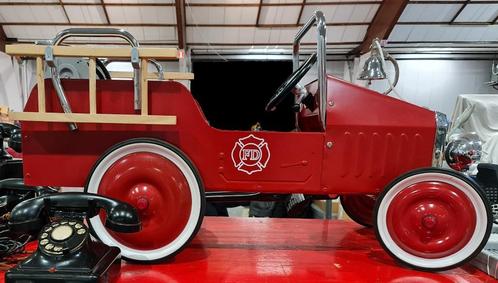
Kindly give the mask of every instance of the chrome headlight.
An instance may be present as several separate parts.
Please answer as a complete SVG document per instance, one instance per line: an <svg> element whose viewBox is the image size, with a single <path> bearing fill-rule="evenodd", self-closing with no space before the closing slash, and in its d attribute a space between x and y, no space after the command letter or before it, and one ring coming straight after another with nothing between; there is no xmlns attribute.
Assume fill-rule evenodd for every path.
<svg viewBox="0 0 498 283"><path fill-rule="evenodd" d="M477 134L473 133L465 133L461 134L453 135L450 140L445 151L445 159L447 163L453 170L465 172L468 171L471 165L476 163L480 160L482 152L482 142L479 138Z"/></svg>
<svg viewBox="0 0 498 283"><path fill-rule="evenodd" d="M449 124L446 114L439 112L435 112L436 126L436 134L435 138L433 156L433 160L432 165L436 167L441 167L443 160L443 154L446 137L448 130Z"/></svg>

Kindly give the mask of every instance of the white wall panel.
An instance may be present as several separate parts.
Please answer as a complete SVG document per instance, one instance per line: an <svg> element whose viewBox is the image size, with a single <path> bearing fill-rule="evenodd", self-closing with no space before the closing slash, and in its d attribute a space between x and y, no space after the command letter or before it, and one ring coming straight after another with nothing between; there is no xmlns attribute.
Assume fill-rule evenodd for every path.
<svg viewBox="0 0 498 283"><path fill-rule="evenodd" d="M300 4L304 2L301 0L263 0L263 3L292 3Z"/></svg>
<svg viewBox="0 0 498 283"><path fill-rule="evenodd" d="M463 4L408 4L399 19L399 22L449 22L459 10Z"/></svg>
<svg viewBox="0 0 498 283"><path fill-rule="evenodd" d="M56 35L58 31L65 28L69 28L69 26L43 26L39 25L35 26L11 26L5 25L3 27L7 37L13 38L17 38L20 40L32 40L51 39Z"/></svg>
<svg viewBox="0 0 498 283"><path fill-rule="evenodd" d="M490 22L494 20L498 14L498 4L468 4L455 20L457 22Z"/></svg>
<svg viewBox="0 0 498 283"><path fill-rule="evenodd" d="M216 3L235 4L239 3L250 4L258 4L260 0L216 0L215 4ZM215 1L211 0L185 0L185 3L186 5L191 4L211 4Z"/></svg>
<svg viewBox="0 0 498 283"><path fill-rule="evenodd" d="M171 7L141 6L142 7L134 6L107 6L107 10L111 23L147 23L170 24L176 24L176 17L175 8Z"/></svg>
<svg viewBox="0 0 498 283"><path fill-rule="evenodd" d="M362 22L369 23L374 17L379 5L375 4L376 5L326 5L322 6L316 5L305 6L301 19L301 23L305 23L313 14L316 10L320 10L323 12L327 22L330 23L339 22L343 23L354 22Z"/></svg>
<svg viewBox="0 0 498 283"><path fill-rule="evenodd" d="M13 3L18 2L16 3L24 2L28 2L30 1L20 0L0 0L0 3ZM36 0L36 2L51 3L56 3L59 1L57 0L39 0L41 1ZM32 0L31 0L32 2L34 1Z"/></svg>
<svg viewBox="0 0 498 283"><path fill-rule="evenodd" d="M34 22L32 23L41 22L45 23L48 22L67 22L64 12L61 6L55 5L49 5L45 6L39 5L17 5L15 6L2 6L0 9L0 21L3 22Z"/></svg>
<svg viewBox="0 0 498 283"><path fill-rule="evenodd" d="M100 4L100 0L61 0L64 4L64 2L71 3L93 3ZM54 1L57 2L59 1Z"/></svg>
<svg viewBox="0 0 498 283"><path fill-rule="evenodd" d="M7 37L17 38L20 40L38 40L51 39L60 31L71 26L41 26L3 26ZM165 43L177 41L176 27L146 27L124 26L112 26L116 28L122 28L128 31L142 43L151 42L161 42ZM70 39L71 41L88 42L107 42L126 43L123 40L110 38L83 38L79 39Z"/></svg>
<svg viewBox="0 0 498 283"><path fill-rule="evenodd" d="M73 24L76 23L107 23L107 22L103 8L100 6L75 6L71 5L69 6L65 6L65 9L69 18Z"/></svg>
<svg viewBox="0 0 498 283"><path fill-rule="evenodd" d="M306 3L321 3L325 2L329 3L342 2L340 3L354 2L358 2L358 0L307 0ZM384 0L369 0L363 1L363 0L360 2L379 2ZM396 1L398 0L394 0Z"/></svg>
<svg viewBox="0 0 498 283"><path fill-rule="evenodd" d="M388 40L391 41L413 42L422 41L470 41L468 42L477 41L496 41L498 37L498 25L468 26L462 26L454 25L450 26L444 25L396 25Z"/></svg>
<svg viewBox="0 0 498 283"><path fill-rule="evenodd" d="M298 22L298 18L301 7L299 6L263 6L261 9L259 24L295 24Z"/></svg>
<svg viewBox="0 0 498 283"><path fill-rule="evenodd" d="M176 1L174 0L104 0L105 3L135 3L144 4L151 3L164 4L168 4L173 3Z"/></svg>
<svg viewBox="0 0 498 283"><path fill-rule="evenodd" d="M400 79L396 89L400 96L407 101L423 107L442 112L451 117L457 96L463 94L496 93L496 91L483 83L490 80L491 61L460 61L438 60L399 60L400 72ZM383 81L374 81L370 88L380 92L385 91L388 87L387 83L384 79ZM393 73L393 67L388 63L386 71L392 79Z"/></svg>
<svg viewBox="0 0 498 283"><path fill-rule="evenodd" d="M258 7L186 7L186 20L187 24L255 24L257 15Z"/></svg>
<svg viewBox="0 0 498 283"><path fill-rule="evenodd" d="M11 109L15 111L22 111L23 106L22 102L20 84L18 67L17 63L12 60L12 58L4 53L0 52L0 105L7 105Z"/></svg>
<svg viewBox="0 0 498 283"><path fill-rule="evenodd" d="M189 43L240 43L249 44L253 43L262 44L288 44L292 43L294 37L298 30L295 28L264 28L242 27L187 27L187 39ZM327 28L327 34L328 42L357 42L362 41L368 26L331 26ZM316 36L315 32L311 31L303 37L302 42L307 43L316 43Z"/></svg>

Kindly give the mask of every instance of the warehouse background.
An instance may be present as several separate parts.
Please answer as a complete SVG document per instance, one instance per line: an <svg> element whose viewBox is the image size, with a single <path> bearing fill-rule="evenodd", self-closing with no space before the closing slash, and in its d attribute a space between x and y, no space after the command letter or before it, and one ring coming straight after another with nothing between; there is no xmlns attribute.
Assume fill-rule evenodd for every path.
<svg viewBox="0 0 498 283"><path fill-rule="evenodd" d="M113 27L127 29L145 46L178 47L184 49L186 56L181 62L162 62L168 71L194 71L195 60L224 62L228 61L267 60L290 60L292 40L299 27L317 10L322 10L326 16L328 39L328 73L363 85L366 83L356 80L372 38L377 37L386 40L386 49L398 59L400 66L400 81L396 90L404 100L451 115L456 96L465 93L497 93L484 83L491 80L491 68L498 49L498 1L439 1L431 0L421 1L293 0L148 0L144 1L124 0L54 0L10 1L0 0L0 46L11 43L29 43L54 37L58 31L72 27ZM16 110L20 110L33 82L28 82L29 87L23 87L17 61L2 53L0 57L0 104L6 104ZM312 31L303 39L301 60L305 59L314 49L315 36ZM107 45L124 44L120 41L109 39L90 39L95 43ZM385 81L373 82L370 87L381 92L388 87ZM248 83L258 89L258 74L254 73ZM316 69L312 70L303 81L309 81L316 77ZM118 71L130 67L125 65L110 65ZM24 72L31 75L33 71L28 61ZM78 44L89 39L76 39L68 43ZM207 96L213 95L214 90L205 90ZM219 85L223 85L223 78L219 76Z"/></svg>

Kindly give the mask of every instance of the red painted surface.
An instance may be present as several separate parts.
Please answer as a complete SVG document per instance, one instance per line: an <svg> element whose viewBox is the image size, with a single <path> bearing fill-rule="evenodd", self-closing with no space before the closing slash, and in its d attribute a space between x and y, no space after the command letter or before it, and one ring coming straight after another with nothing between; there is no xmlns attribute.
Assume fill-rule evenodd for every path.
<svg viewBox="0 0 498 283"><path fill-rule="evenodd" d="M200 172L205 187L211 190L266 191L282 192L305 191L318 193L320 189L320 176L322 157L323 133L272 132L224 131L210 127L189 91L182 85L176 82L149 82L149 113L160 115L177 115L177 126L109 125L79 124L79 132L69 132L65 124L26 122L22 124L24 133L23 140L26 183L65 186L83 186L93 165L106 149L119 142L135 137L152 137L167 141L180 148L193 162ZM267 141L271 156L265 170L249 175L236 169L231 157L231 153L238 140L252 134ZM97 109L99 113L133 113L132 81L97 81ZM69 100L75 112L88 112L87 80L62 81ZM51 86L51 82L47 80L47 111L60 111L55 93ZM26 111L36 110L36 87L26 106Z"/></svg>
<svg viewBox="0 0 498 283"><path fill-rule="evenodd" d="M472 238L476 224L476 214L472 203L464 192L446 183L438 182L420 182L404 189L394 197L387 211L387 226L393 240L404 250L419 257L430 258L441 258L455 253L463 248Z"/></svg>
<svg viewBox="0 0 498 283"><path fill-rule="evenodd" d="M435 128L435 116L433 112L333 78L329 77L329 98L334 101L334 106L328 108L326 132L276 132L224 131L210 127L197 104L188 90L178 82L149 82L149 114L176 115L179 122L174 126L120 125L79 124L79 132L69 132L65 123L23 122L23 136L25 180L28 185L83 186L92 166L105 150L117 143L133 137L154 137L168 142L180 148L193 162L199 171L207 190L253 191L282 193L299 192L314 194L374 193L380 191L388 182L408 170L431 165ZM97 81L97 113L134 113L133 104L132 81ZM246 170L252 174L245 173L232 158L234 150L248 149L236 144L251 134L265 141L269 152L266 166L260 171ZM75 113L88 113L88 82L84 80L63 80L62 84ZM52 84L46 81L47 112L61 112ZM37 107L37 93L35 87L26 105L26 111L35 111ZM331 140L335 145L329 149L324 144ZM317 88L313 83L309 89ZM234 156L242 156L238 151Z"/></svg>
<svg viewBox="0 0 498 283"><path fill-rule="evenodd" d="M172 242L181 233L188 221L190 214L192 200L187 180L179 169L170 161L157 154L145 152L139 152L127 155L116 161L105 173L98 189L98 194L124 201L136 207L142 223L142 230L136 233L117 233L107 229L115 239L127 247L142 250L151 250L163 247Z"/></svg>
<svg viewBox="0 0 498 283"><path fill-rule="evenodd" d="M322 176L322 184L334 192L357 192L370 193L379 192L391 181L402 174L414 169L431 166L435 133L435 113L426 109L329 76L328 85L328 101L333 101L333 107L327 102L327 123L325 142L332 141L334 146L329 150L324 150ZM317 81L307 87L312 93L316 93Z"/></svg>
<svg viewBox="0 0 498 283"><path fill-rule="evenodd" d="M19 153L13 150L12 148L8 147L7 146L6 150L13 158L17 158L22 159L22 153Z"/></svg>
<svg viewBox="0 0 498 283"><path fill-rule="evenodd" d="M382 250L375 238L373 231L349 221L336 221L280 219L217 218L207 217L198 235L189 246L169 262L158 264L133 264L123 263L118 282L122 283L135 282L146 283L179 282L269 282L273 283L286 282L390 282L394 283L417 282L431 283L440 282L495 282L497 281L468 264L462 267L439 273L431 273L412 270L400 266ZM4 276L0 276L1 283Z"/></svg>

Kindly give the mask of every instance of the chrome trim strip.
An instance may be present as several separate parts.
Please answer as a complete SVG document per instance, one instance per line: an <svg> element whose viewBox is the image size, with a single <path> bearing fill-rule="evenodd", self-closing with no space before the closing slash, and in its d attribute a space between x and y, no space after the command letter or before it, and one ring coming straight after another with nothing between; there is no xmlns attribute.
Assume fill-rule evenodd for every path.
<svg viewBox="0 0 498 283"><path fill-rule="evenodd" d="M443 113L435 111L436 131L434 144L432 166L437 167L441 167L443 163L444 151L446 137L448 130L449 126L449 122L446 115Z"/></svg>

